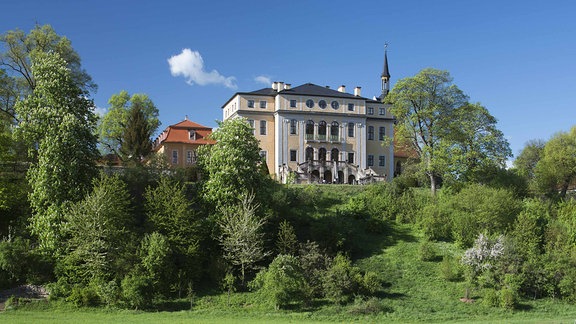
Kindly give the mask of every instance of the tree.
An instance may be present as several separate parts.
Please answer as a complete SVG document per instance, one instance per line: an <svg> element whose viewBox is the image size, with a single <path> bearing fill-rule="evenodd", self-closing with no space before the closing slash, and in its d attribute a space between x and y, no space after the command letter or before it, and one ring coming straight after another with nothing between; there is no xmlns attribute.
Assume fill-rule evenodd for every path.
<svg viewBox="0 0 576 324"><path fill-rule="evenodd" d="M81 66L81 61L80 57L71 46L71 42L65 37L59 36L50 25L37 25L27 35L21 30L17 29L9 31L4 34L0 35L0 42L4 44L5 49L0 55L0 67L4 67L13 80L7 85L3 83L0 91L7 91L11 92L9 104L1 105L0 108L4 113L9 115L15 119L16 115L14 109L15 98L23 97L31 93L36 87L38 83L32 64L35 55L39 53L57 53L65 62L66 66L70 71L70 76L71 82L87 93L96 90L96 86L93 82L91 78Z"/></svg>
<svg viewBox="0 0 576 324"><path fill-rule="evenodd" d="M134 163L141 163L145 157L146 157L152 152L152 144L151 139L152 133L152 129L147 121L141 106L139 103L135 103L131 110L130 110L127 122L123 135L123 140L120 149L120 154L126 159Z"/></svg>
<svg viewBox="0 0 576 324"><path fill-rule="evenodd" d="M576 125L568 132L560 132L554 135L545 145L542 154L541 159L537 162L535 172L535 179L537 190L541 193L555 194L559 191L560 197L565 197L568 188L576 178Z"/></svg>
<svg viewBox="0 0 576 324"><path fill-rule="evenodd" d="M442 177L451 176L459 180L474 180L477 172L493 166L503 167L506 159L511 155L509 146L502 133L495 127L496 119L481 105L468 103L468 98L456 85L452 84L452 78L448 72L428 68L421 71L415 76L400 80L386 98L387 102L392 104L391 112L399 120L395 130L395 139L398 145L411 147L418 155L421 169L429 179L432 193L435 194L439 181Z"/></svg>
<svg viewBox="0 0 576 324"><path fill-rule="evenodd" d="M514 161L514 166L516 173L530 181L534 179L536 166L538 162L541 158L546 143L542 140L532 140L527 142L522 150L518 156Z"/></svg>
<svg viewBox="0 0 576 324"><path fill-rule="evenodd" d="M150 98L145 94L135 94L131 96L123 89L120 93L112 95L108 102L110 106L107 112L102 119L98 127L99 138L104 152L110 152L118 154L124 160L129 159L131 153L142 153L140 152L135 152L135 148L144 148L148 146L150 142L150 135L156 132L160 124L158 110ZM142 117L146 122L149 127L144 127Z"/></svg>
<svg viewBox="0 0 576 324"><path fill-rule="evenodd" d="M256 263L264 259L269 253L264 250L264 237L263 228L266 223L265 219L257 217L256 212L260 205L254 203L254 195L244 195L242 200L239 204L226 207L221 209L222 216L219 220L219 226L221 230L221 234L219 240L224 251L224 258L229 261L232 265L240 267L240 277L242 285L245 283L246 271L252 269Z"/></svg>
<svg viewBox="0 0 576 324"><path fill-rule="evenodd" d="M486 171L493 169L504 169L507 158L512 156L510 147L502 132L496 128L497 120L490 114L486 108L477 103L473 105L469 103L455 109L453 118L449 123L442 136L448 145L447 154L446 158L449 162L449 173L457 178L467 181L480 182L485 176Z"/></svg>
<svg viewBox="0 0 576 324"><path fill-rule="evenodd" d="M16 111L21 120L18 129L18 135L37 150L30 150L30 155L37 156L37 161L30 166L27 175L32 191L29 197L33 211L33 215L30 221L31 232L39 237L41 249L53 251L61 241L61 231L63 216L62 206L67 202L73 202L81 200L90 187L92 179L97 173L95 162L99 156L94 135L96 120L93 101L86 97L87 93L76 84L63 58L57 52L47 53L39 52L34 55L32 69L36 85L33 92L25 99L16 103Z"/></svg>
<svg viewBox="0 0 576 324"><path fill-rule="evenodd" d="M219 123L218 129L212 134L212 138L218 142L210 148L201 150L200 157L201 163L208 174L208 178L204 188L204 195L207 201L213 204L218 208L237 204L239 197L254 193L258 203L264 203L270 178L259 171L261 161L259 143L253 134L252 129L245 119L237 118Z"/></svg>
<svg viewBox="0 0 576 324"><path fill-rule="evenodd" d="M66 270L65 274L71 283L87 284L98 281L103 282L121 278L131 269L127 261L127 253L133 253L130 248L132 239L130 229L134 227L131 215L131 200L125 184L116 176L108 176L103 175L95 180L93 190L82 200L70 205L65 214L67 243L69 253L63 258L63 266Z"/></svg>

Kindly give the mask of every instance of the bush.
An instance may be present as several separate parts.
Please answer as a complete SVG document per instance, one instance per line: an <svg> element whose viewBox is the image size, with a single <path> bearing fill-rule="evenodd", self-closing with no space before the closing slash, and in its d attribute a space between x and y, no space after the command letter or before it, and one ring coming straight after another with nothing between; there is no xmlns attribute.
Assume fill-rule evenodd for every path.
<svg viewBox="0 0 576 324"><path fill-rule="evenodd" d="M463 276L463 271L458 258L451 256L444 256L439 268L441 277L446 280L451 282L456 281L462 280Z"/></svg>
<svg viewBox="0 0 576 324"><path fill-rule="evenodd" d="M359 283L362 278L359 268L352 265L352 262L345 256L339 253L334 259L331 266L327 269L323 279L323 285L325 296L331 301L335 303L343 304L351 301L353 295L358 292L360 285Z"/></svg>
<svg viewBox="0 0 576 324"><path fill-rule="evenodd" d="M271 303L277 308L283 308L293 303L298 304L307 302L311 296L311 290L307 283L302 270L297 259L293 256L289 255L278 255L272 262L267 270L263 270L259 272L251 287L258 289L260 296L267 302Z"/></svg>
<svg viewBox="0 0 576 324"><path fill-rule="evenodd" d="M66 298L66 301L71 302L78 307L82 306L86 307L87 306L98 306L100 303L100 299L96 291L93 286L88 286L84 287L84 286L77 285L72 288L71 294Z"/></svg>
<svg viewBox="0 0 576 324"><path fill-rule="evenodd" d="M419 249L419 259L422 261L434 261L436 258L436 250L433 243L427 240L425 240L420 244Z"/></svg>
<svg viewBox="0 0 576 324"><path fill-rule="evenodd" d="M484 295L482 301L483 304L490 307L496 307L500 305L500 295L498 291L492 288L487 288L489 289L484 289Z"/></svg>
<svg viewBox="0 0 576 324"><path fill-rule="evenodd" d="M390 311L387 307L382 304L382 301L375 297L372 297L368 299L359 296L355 298L354 303L349 309L348 313L355 315L372 315Z"/></svg>
<svg viewBox="0 0 576 324"><path fill-rule="evenodd" d="M147 308L151 304L152 300L152 289L151 280L147 277L139 273L136 272L129 274L123 279L121 283L122 293L123 300L128 307L136 309L140 309Z"/></svg>
<svg viewBox="0 0 576 324"><path fill-rule="evenodd" d="M504 308L505 309L512 309L516 308L518 302L518 298L517 293L513 290L508 288L504 288L499 292L500 300L500 307Z"/></svg>

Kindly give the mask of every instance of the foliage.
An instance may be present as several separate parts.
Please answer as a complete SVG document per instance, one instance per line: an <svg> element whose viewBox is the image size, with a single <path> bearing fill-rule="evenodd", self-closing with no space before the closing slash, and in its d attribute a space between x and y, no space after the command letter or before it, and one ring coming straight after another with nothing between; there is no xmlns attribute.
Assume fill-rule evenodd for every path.
<svg viewBox="0 0 576 324"><path fill-rule="evenodd" d="M445 255L441 261L439 271L440 271L440 275L444 280L449 281L455 282L461 280L463 275L462 267L460 265L459 259L451 255Z"/></svg>
<svg viewBox="0 0 576 324"><path fill-rule="evenodd" d="M224 253L224 258L234 266L240 267L240 278L243 286L246 276L246 271L255 267L256 263L264 259L269 253L265 251L263 227L267 221L263 218L259 218L256 212L259 206L254 200L254 195L249 196L245 195L241 203L221 209L222 214L218 222L221 232L219 239L221 245Z"/></svg>
<svg viewBox="0 0 576 324"><path fill-rule="evenodd" d="M133 94L132 96L124 90L119 93L112 95L108 102L110 106L98 126L99 139L103 147L104 152L110 152L117 153L124 160L139 161L142 157L146 157L150 152L150 136L155 133L160 125L159 115L159 111L149 97L145 94Z"/></svg>
<svg viewBox="0 0 576 324"><path fill-rule="evenodd" d="M516 173L525 178L529 181L534 179L536 166L538 162L541 158L546 143L541 140L532 140L527 142L522 150L519 154L514 161L514 169Z"/></svg>
<svg viewBox="0 0 576 324"><path fill-rule="evenodd" d="M86 93L73 80L64 60L56 53L37 53L34 57L32 68L35 77L36 87L31 95L16 104L16 111L21 120L18 129L19 133L27 142L37 145L37 152L30 151L32 155L37 155L38 161L30 166L27 176L32 189L30 200L34 213L30 223L31 232L39 237L40 247L47 251L55 251L62 239L61 233L62 221L62 205L66 202L80 200L88 189L92 179L96 174L95 162L98 156L96 145L96 138L93 134L96 121L93 102L85 97Z"/></svg>
<svg viewBox="0 0 576 324"><path fill-rule="evenodd" d="M420 244L419 255L419 259L422 261L433 261L437 258L437 253L433 243L427 240L425 240Z"/></svg>
<svg viewBox="0 0 576 324"><path fill-rule="evenodd" d="M99 280L107 282L128 272L130 266L127 262L129 255L134 252L131 243L133 239L130 230L133 226L131 218L130 199L125 184L116 176L101 175L101 177L95 180L93 190L82 200L71 205L68 209L64 218L66 222L65 233L68 238L67 245L67 253L59 266L61 274L71 282L86 285L92 281Z"/></svg>
<svg viewBox="0 0 576 324"><path fill-rule="evenodd" d="M142 240L140 249L141 259L141 263L143 268L152 282L153 286L156 291L160 291L163 287L170 284L166 277L165 273L170 271L169 257L171 252L169 243L165 236L154 231L152 234L146 234Z"/></svg>
<svg viewBox="0 0 576 324"><path fill-rule="evenodd" d="M45 25L41 26L37 24L28 34L19 29L12 30L0 35L0 42L5 44L6 51L0 54L0 67L6 67L12 81L0 84L1 91L9 91L11 96L4 96L8 104L0 106L2 111L14 118L16 117L13 104L15 103L16 98L23 97L31 93L38 85L38 72L34 70L33 63L39 53L52 53L56 54L64 60L66 67L70 72L71 82L87 93L92 90L96 90L96 86L93 82L91 78L81 66L80 55L72 48L70 40L65 37L58 35L50 25Z"/></svg>
<svg viewBox="0 0 576 324"><path fill-rule="evenodd" d="M456 86L452 84L452 78L448 72L428 68L419 72L416 76L399 80L386 99L392 106L391 111L398 121L395 131L395 139L398 144L416 152L420 161L420 169L429 179L432 192L434 195L442 177L454 177L460 180L473 181L477 179L476 173L488 167L498 166L502 168L507 157L512 156L509 146L502 133L496 127L496 120L481 104L468 104L468 97Z"/></svg>
<svg viewBox="0 0 576 324"><path fill-rule="evenodd" d="M354 294L359 292L361 276L359 267L353 266L351 260L342 254L338 254L334 259L330 267L328 268L323 277L323 285L325 296L331 301L335 303L343 304L351 301Z"/></svg>
<svg viewBox="0 0 576 324"><path fill-rule="evenodd" d="M295 255L298 247L298 241L295 233L294 228L288 221L284 220L280 225L277 238L276 244L279 254Z"/></svg>
<svg viewBox="0 0 576 324"><path fill-rule="evenodd" d="M133 271L127 275L121 282L122 294L122 299L127 306L134 309L144 309L151 306L153 294L153 292L149 278L137 271Z"/></svg>
<svg viewBox="0 0 576 324"><path fill-rule="evenodd" d="M537 162L535 172L535 186L538 193L553 195L559 194L560 197L565 197L569 187L576 178L576 125L568 132L560 132L554 135L545 145L539 161Z"/></svg>
<svg viewBox="0 0 576 324"><path fill-rule="evenodd" d="M258 286L258 291L264 301L273 305L277 308L283 308L288 306L293 303L300 304L308 302L311 296L311 291L297 258L293 256L280 254L272 262L268 268L259 272L255 280L254 286Z"/></svg>
<svg viewBox="0 0 576 324"><path fill-rule="evenodd" d="M238 203L238 198L250 194L256 194L255 201L266 206L268 191L271 186L271 178L259 171L262 160L259 154L259 143L253 134L252 129L245 119L237 118L219 123L219 128L210 136L218 142L209 149L200 150L199 158L208 176L204 190L204 198L218 208L232 205Z"/></svg>
<svg viewBox="0 0 576 324"><path fill-rule="evenodd" d="M15 237L12 241L4 240L0 241L0 288L7 288L22 284L29 283L37 284L44 283L52 279L52 265L46 257L33 250L33 246L30 241L21 237Z"/></svg>

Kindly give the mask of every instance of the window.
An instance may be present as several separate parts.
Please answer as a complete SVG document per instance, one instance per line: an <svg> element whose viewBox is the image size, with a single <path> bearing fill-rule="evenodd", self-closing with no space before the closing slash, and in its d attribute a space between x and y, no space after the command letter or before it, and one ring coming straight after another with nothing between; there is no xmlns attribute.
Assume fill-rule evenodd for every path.
<svg viewBox="0 0 576 324"><path fill-rule="evenodd" d="M378 137L380 141L383 141L384 140L386 135L385 132L385 127L379 127L379 137Z"/></svg>
<svg viewBox="0 0 576 324"><path fill-rule="evenodd" d="M254 100L248 100L247 104L248 108L254 108L254 102L255 104Z"/></svg>
<svg viewBox="0 0 576 324"><path fill-rule="evenodd" d="M265 120L261 120L260 123L260 135L266 135L266 128L267 124Z"/></svg>
<svg viewBox="0 0 576 324"><path fill-rule="evenodd" d="M331 124L330 139L332 141L339 141L339 123L335 121L334 120Z"/></svg>
<svg viewBox="0 0 576 324"><path fill-rule="evenodd" d="M327 125L325 121L320 121L318 125L318 139L321 140L326 140Z"/></svg>
<svg viewBox="0 0 576 324"><path fill-rule="evenodd" d="M195 153L194 151L188 150L187 152L186 163L188 164L192 164L196 162L196 158Z"/></svg>
<svg viewBox="0 0 576 324"><path fill-rule="evenodd" d="M293 119L291 119L290 122L290 134L292 135L296 135L297 133L297 120Z"/></svg>
<svg viewBox="0 0 576 324"><path fill-rule="evenodd" d="M312 99L308 99L306 102L306 106L309 108L313 108L314 106L314 101Z"/></svg>
<svg viewBox="0 0 576 324"><path fill-rule="evenodd" d="M306 138L308 140L313 140L314 134L314 121L310 120L309 119L306 123L306 130L305 128Z"/></svg>
<svg viewBox="0 0 576 324"><path fill-rule="evenodd" d="M172 164L177 164L178 162L178 152L177 150L173 150L172 153Z"/></svg>
<svg viewBox="0 0 576 324"><path fill-rule="evenodd" d="M305 157L306 161L310 161L313 160L314 154L314 149L311 147L307 147L305 153L306 156Z"/></svg>
<svg viewBox="0 0 576 324"><path fill-rule="evenodd" d="M374 128L373 126L369 126L368 129L368 140L374 140Z"/></svg>
<svg viewBox="0 0 576 324"><path fill-rule="evenodd" d="M380 157L379 155L379 166L383 167L384 165L385 167L385 156L381 155Z"/></svg>
<svg viewBox="0 0 576 324"><path fill-rule="evenodd" d="M374 156L372 155L368 155L368 157L367 162L368 166L373 166L374 164Z"/></svg>
<svg viewBox="0 0 576 324"><path fill-rule="evenodd" d="M320 100L318 103L319 107L323 109L326 108L327 104L325 100Z"/></svg>
<svg viewBox="0 0 576 324"><path fill-rule="evenodd" d="M254 124L254 120L248 120L248 122L250 126L252 128L252 132L254 136L255 135Z"/></svg>
<svg viewBox="0 0 576 324"><path fill-rule="evenodd" d="M266 109L267 105L267 101L260 101L260 108L265 109Z"/></svg>
<svg viewBox="0 0 576 324"><path fill-rule="evenodd" d="M369 115L373 115L374 113L374 108L372 107L368 107L367 110L367 114Z"/></svg>
<svg viewBox="0 0 576 324"><path fill-rule="evenodd" d="M321 161L325 161L326 159L326 149L324 148L320 148L318 151L318 159Z"/></svg>
<svg viewBox="0 0 576 324"><path fill-rule="evenodd" d="M292 162L296 162L297 160L297 150L290 150L290 161Z"/></svg>
<svg viewBox="0 0 576 324"><path fill-rule="evenodd" d="M336 110L339 108L339 103L336 101L332 101L331 103L331 107Z"/></svg>
<svg viewBox="0 0 576 324"><path fill-rule="evenodd" d="M348 123L347 127L348 129L348 137L354 137L355 129L355 124L353 123Z"/></svg>
<svg viewBox="0 0 576 324"><path fill-rule="evenodd" d="M296 108L297 102L297 101L293 99L291 100L290 101L290 107L292 108Z"/></svg>
<svg viewBox="0 0 576 324"><path fill-rule="evenodd" d="M349 103L348 106L348 111L354 111L354 103Z"/></svg>
<svg viewBox="0 0 576 324"><path fill-rule="evenodd" d="M348 158L347 162L351 164L355 163L354 162L354 152L348 152Z"/></svg>
<svg viewBox="0 0 576 324"><path fill-rule="evenodd" d="M331 151L331 160L334 161L338 162L339 160L339 150L337 148L333 148Z"/></svg>
<svg viewBox="0 0 576 324"><path fill-rule="evenodd" d="M195 130L189 130L189 139L193 141L196 140L196 134Z"/></svg>
<svg viewBox="0 0 576 324"><path fill-rule="evenodd" d="M386 109L384 108L379 108L379 115L383 115L382 116L386 115Z"/></svg>
<svg viewBox="0 0 576 324"><path fill-rule="evenodd" d="M261 160L265 163L267 163L267 151L262 150L262 151L259 152L259 154L261 158Z"/></svg>

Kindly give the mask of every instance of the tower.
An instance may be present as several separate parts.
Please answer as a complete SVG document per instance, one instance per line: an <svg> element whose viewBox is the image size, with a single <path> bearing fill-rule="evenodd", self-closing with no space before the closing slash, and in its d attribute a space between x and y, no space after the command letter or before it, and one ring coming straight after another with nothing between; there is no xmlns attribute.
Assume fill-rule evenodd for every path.
<svg viewBox="0 0 576 324"><path fill-rule="evenodd" d="M383 103L385 97L389 92L390 80L390 76L388 67L387 54L387 48L388 44L386 42L385 47L385 51L384 62L383 71L381 75L382 87L382 93L380 97L380 99Z"/></svg>

